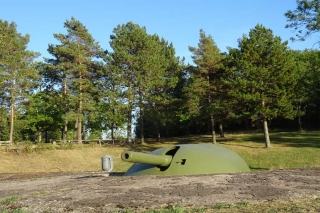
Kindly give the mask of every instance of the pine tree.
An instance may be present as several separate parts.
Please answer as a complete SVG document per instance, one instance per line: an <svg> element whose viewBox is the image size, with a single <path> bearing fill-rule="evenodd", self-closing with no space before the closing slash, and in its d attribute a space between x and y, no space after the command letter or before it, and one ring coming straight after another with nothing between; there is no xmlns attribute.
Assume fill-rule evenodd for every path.
<svg viewBox="0 0 320 213"><path fill-rule="evenodd" d="M284 27L289 28L293 28L297 34L296 33L296 38L292 36L291 40L295 41L296 39L299 41L303 41L307 38L312 34L314 33L318 33L320 30L320 1L318 0L296 0L297 4L297 8L293 11L290 10L285 13L286 18L289 23Z"/></svg>
<svg viewBox="0 0 320 213"><path fill-rule="evenodd" d="M54 37L62 44L54 45L49 45L48 52L56 58L52 59L48 59L44 60L48 63L46 70L43 74L44 78L49 86L59 82L59 89L64 98L65 116L64 134L63 139L66 140L68 121L75 121L75 128L77 132L78 143L82 143L82 139L85 134L83 131L83 125L85 122L85 113L89 111L94 111L96 101L93 97L97 90L97 89L94 85L94 81L96 78L97 67L93 59L96 58L102 57L104 54L98 43L93 38L84 25L73 17L64 23L64 26L67 30L67 34L54 34Z"/></svg>
<svg viewBox="0 0 320 213"><path fill-rule="evenodd" d="M111 37L110 46L113 48L113 52L109 54L108 62L110 65L112 72L116 73L117 79L123 94L123 99L127 106L127 132L128 144L132 143L131 129L132 123L133 112L136 107L139 109L140 121L143 122L144 111L147 104L156 100L160 93L164 94L165 88L174 87L178 79L173 76L178 72L174 68L179 60L175 58L172 44L168 44L164 39L160 39L157 35L148 35L145 28L131 22L124 25L119 25L113 30L113 34ZM141 142L144 143L143 123L141 123Z"/></svg>
<svg viewBox="0 0 320 213"><path fill-rule="evenodd" d="M273 35L272 31L258 24L255 28L251 29L248 36L244 35L238 42L238 49L234 48L229 48L229 54L234 64L231 73L228 77L231 95L236 99L238 103L248 106L244 114L249 114L252 120L263 121L266 147L270 148L270 143L268 127L268 121L278 117L291 118L295 117L295 111L293 110L292 99L296 82L295 70L296 68L295 59L293 53L288 49L287 42L282 42L280 37Z"/></svg>
<svg viewBox="0 0 320 213"><path fill-rule="evenodd" d="M187 106L189 108L188 112L192 115L193 114L204 114L209 115L210 119L212 139L212 143L216 144L215 127L215 120L214 116L217 114L217 110L219 103L220 89L221 85L220 78L223 72L223 62L224 56L220 52L214 41L211 36L207 36L203 30L200 30L200 36L199 43L197 48L193 47L189 47L189 50L193 53L192 57L193 61L196 65L195 67L190 67L191 79L191 83L187 90L188 99Z"/></svg>
<svg viewBox="0 0 320 213"><path fill-rule="evenodd" d="M37 82L38 74L33 60L41 54L27 50L27 45L29 42L30 38L28 34L24 36L17 32L16 25L14 22L10 23L0 20L0 84L3 91L1 98L6 100L7 105L10 109L10 135L9 140L13 143L14 124L16 116L16 110L19 110L22 104L32 92Z"/></svg>

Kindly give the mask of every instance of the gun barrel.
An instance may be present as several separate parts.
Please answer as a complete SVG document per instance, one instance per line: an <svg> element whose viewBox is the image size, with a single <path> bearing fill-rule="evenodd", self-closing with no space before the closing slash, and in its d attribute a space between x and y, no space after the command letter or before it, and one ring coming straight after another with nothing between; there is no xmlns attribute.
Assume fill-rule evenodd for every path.
<svg viewBox="0 0 320 213"><path fill-rule="evenodd" d="M122 160L127 162L140 163L151 164L161 166L169 166L172 160L172 156L168 155L158 155L142 153L136 152L126 151L121 154L121 156Z"/></svg>

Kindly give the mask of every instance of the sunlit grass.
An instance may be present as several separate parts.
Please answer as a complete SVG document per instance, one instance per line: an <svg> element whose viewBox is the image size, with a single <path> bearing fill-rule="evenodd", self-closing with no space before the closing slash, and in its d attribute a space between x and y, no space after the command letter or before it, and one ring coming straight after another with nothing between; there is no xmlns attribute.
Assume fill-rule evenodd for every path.
<svg viewBox="0 0 320 213"><path fill-rule="evenodd" d="M259 133L252 134L232 135L224 141L222 140L220 144L235 151L241 156L242 156L247 163L253 170L258 169L276 169L293 168L316 167L320 166L320 132L304 133L296 133L292 132L288 133L282 132L270 134L271 144L271 148L267 149L265 147L263 134Z"/></svg>
<svg viewBox="0 0 320 213"><path fill-rule="evenodd" d="M211 136L193 136L191 137L182 137L162 139L161 142L157 142L153 139L147 139L145 144L135 144L131 147L124 144L100 146L98 145L86 145L80 146L74 145L71 150L69 146L62 149L53 148L51 144L46 144L41 146L48 146L48 149L44 148L40 151L36 149L32 151L22 153L18 153L13 150L9 151L2 147L0 154L0 173L16 173L39 172L64 172L69 171L73 172L90 171L101 171L101 157L104 155L112 155L114 166L113 172L124 172L133 164L121 161L121 153L125 150L130 150L148 153L158 148L175 144L186 144L211 143ZM271 145L269 149L265 148L263 133L233 134L227 134L225 139L217 137L218 144L234 151L242 157L253 171L260 170L267 170L291 168L320 167L320 132L307 132L303 133L295 132L280 132L276 133L270 133Z"/></svg>

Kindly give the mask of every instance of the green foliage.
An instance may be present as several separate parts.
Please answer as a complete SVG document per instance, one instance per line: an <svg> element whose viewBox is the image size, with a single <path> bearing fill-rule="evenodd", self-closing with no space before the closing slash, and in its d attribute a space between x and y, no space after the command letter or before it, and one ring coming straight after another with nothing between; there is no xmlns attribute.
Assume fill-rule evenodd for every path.
<svg viewBox="0 0 320 213"><path fill-rule="evenodd" d="M8 197L2 200L0 200L0 204L6 204L14 202L18 200L19 200L19 196L10 196L12 197Z"/></svg>
<svg viewBox="0 0 320 213"><path fill-rule="evenodd" d="M33 143L29 141L28 142L24 142L25 144L25 148L23 149L25 149L27 153L32 153L34 151L33 148Z"/></svg>
<svg viewBox="0 0 320 213"><path fill-rule="evenodd" d="M74 144L71 142L65 142L58 144L61 145L56 148L58 149L67 150L71 150L75 148Z"/></svg>
<svg viewBox="0 0 320 213"><path fill-rule="evenodd" d="M284 27L288 28L292 28L297 32L296 36L298 40L303 41L312 34L320 31L320 18L319 20L320 14L319 15L320 2L317 0L297 0L297 7L294 11L288 10L285 14L286 18L289 23ZM297 39L293 37L290 39L294 41Z"/></svg>
<svg viewBox="0 0 320 213"><path fill-rule="evenodd" d="M8 141L9 139L9 135L10 129L8 121L9 117L8 113L5 107L0 107L0 141Z"/></svg>
<svg viewBox="0 0 320 213"><path fill-rule="evenodd" d="M185 102L183 106L184 109L180 115L181 120L186 120L194 118L210 119L211 123L210 125L212 134L213 142L214 144L216 141L215 136L214 119L218 117L219 111L224 108L222 103L223 97L222 85L220 79L224 71L223 62L224 58L211 36L207 36L203 30L200 30L200 36L198 48L190 47L189 48L193 55L191 56L196 66L190 66L188 69L190 76L189 82L184 92L185 94Z"/></svg>
<svg viewBox="0 0 320 213"><path fill-rule="evenodd" d="M27 50L30 35L22 35L17 32L16 24L0 20L0 87L4 89L0 90L0 140L33 141L48 140L81 140L87 136L93 139L100 138L106 131L113 137L127 124L127 133L131 132L132 121L137 121L135 132L142 142L145 134L147 137L174 136L214 133L216 123L226 126L226 130L261 128L260 122L265 119L272 128L314 129L319 127L320 86L319 73L320 54L318 50L291 51L287 46L287 42L282 42L280 37L274 36L271 30L259 25L239 39L238 48L229 48L229 54L222 54L211 36L200 30L200 39L197 47L189 47L195 66L183 66L184 61L175 55L173 44L155 34L148 34L146 28L130 22L115 27L110 38L110 44L113 52L103 51L81 22L73 17L63 23L67 33L53 34L59 44L49 44L48 51L53 57L45 59L45 63L34 63L33 60L40 54ZM285 13L288 20L287 27L298 30L298 39L303 40L313 33L318 31L318 1L310 0L298 0L296 10ZM14 48L14 54L10 54Z"/></svg>
<svg viewBox="0 0 320 213"><path fill-rule="evenodd" d="M5 105L10 111L10 133L9 140L13 142L14 120L18 117L16 114L16 110L23 112L23 101L29 97L37 83L38 75L33 62L34 58L38 57L40 54L27 50L27 46L29 42L30 38L28 34L24 36L17 32L17 27L14 22L10 23L0 20L0 37L1 35L0 44L0 86L2 89L0 99L5 101Z"/></svg>
<svg viewBox="0 0 320 213"><path fill-rule="evenodd" d="M143 122L144 109L149 106L153 106L163 102L168 91L175 86L178 80L177 73L179 70L179 58L174 57L175 51L172 45L156 34L152 35L147 34L146 28L130 22L126 24L119 25L114 29L111 38L110 45L114 51L108 54L107 60L108 66L106 70L112 73L115 89L119 88L122 94L121 97L122 101L127 104L128 140L131 140L131 134L132 112L135 107L139 107L141 120ZM145 128L141 125L142 132Z"/></svg>
<svg viewBox="0 0 320 213"><path fill-rule="evenodd" d="M218 210L231 208L231 205L226 203L218 203L214 205L213 208L214 209L218 209Z"/></svg>
<svg viewBox="0 0 320 213"><path fill-rule="evenodd" d="M223 62L224 56L223 56L210 35L206 36L205 32L202 30L200 30L200 37L199 41L198 48L193 47L189 47L189 49L193 55L192 56L193 61L197 65L194 67L192 66L187 69L190 73L190 79L188 87L185 88L186 96L190 98L188 98L185 104L188 109L188 115L193 116L201 114L216 114L216 109L213 109L218 106L219 98L221 95L221 85L220 78L223 72Z"/></svg>
<svg viewBox="0 0 320 213"><path fill-rule="evenodd" d="M92 130L94 131L91 131L89 136L87 138L88 140L93 139L101 139L102 137L102 131L96 130Z"/></svg>
<svg viewBox="0 0 320 213"><path fill-rule="evenodd" d="M39 133L41 136L42 132L46 132L50 131L53 132L57 130L61 130L63 121L62 119L63 111L61 106L62 102L61 97L56 92L52 91L46 92L38 92L32 96L30 100L26 104L28 111L21 117L28 122L25 129L31 135L38 136L37 141L40 142ZM54 139L56 138L51 138Z"/></svg>
<svg viewBox="0 0 320 213"><path fill-rule="evenodd" d="M229 55L230 59L233 63L228 76L225 80L230 89L229 93L237 102L243 106L243 113L249 115L251 119L264 121L273 119L278 117L282 117L292 119L296 116L292 103L295 87L297 80L295 73L296 67L294 55L289 50L287 46L287 42L282 42L280 37L274 36L271 30L266 28L261 25L257 25L256 27L250 30L249 35L245 35L239 40L238 49L232 48L229 49ZM266 136L266 144L268 148L267 134L265 130Z"/></svg>
<svg viewBox="0 0 320 213"><path fill-rule="evenodd" d="M32 212L27 209L28 208L23 207L22 208L18 208L14 210L9 210L11 211L8 210L4 210L0 212L2 213L30 213Z"/></svg>
<svg viewBox="0 0 320 213"><path fill-rule="evenodd" d="M50 143L51 144L40 142L38 142L35 147L34 150L36 153L41 153L47 150L51 150L55 149L54 145Z"/></svg>
<svg viewBox="0 0 320 213"><path fill-rule="evenodd" d="M241 209L243 209L249 206L247 205L250 205L249 202L238 202L240 203L236 203L235 207L236 205L236 208Z"/></svg>
<svg viewBox="0 0 320 213"><path fill-rule="evenodd" d="M64 111L64 115L65 129L69 121L75 121L79 141L81 144L82 133L82 126L86 121L87 115L94 112L96 108L96 103L99 98L95 96L98 90L95 84L97 77L97 71L101 68L98 62L93 61L94 58L101 58L104 54L98 43L93 38L84 25L73 17L64 23L64 26L67 30L67 34L54 34L54 37L62 44L56 45L49 45L48 52L56 58L52 59L45 59L47 65L43 67L42 74L44 78L44 84L48 90L57 90L62 96L61 106ZM67 133L65 132L64 138Z"/></svg>

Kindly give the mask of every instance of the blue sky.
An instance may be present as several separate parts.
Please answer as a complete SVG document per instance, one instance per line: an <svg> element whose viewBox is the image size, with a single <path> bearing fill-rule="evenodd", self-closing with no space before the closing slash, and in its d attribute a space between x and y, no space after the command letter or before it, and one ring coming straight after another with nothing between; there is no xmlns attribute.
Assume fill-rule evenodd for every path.
<svg viewBox="0 0 320 213"><path fill-rule="evenodd" d="M210 34L222 52L227 51L226 46L237 47L237 39L248 33L258 23L273 30L274 35L280 36L284 41L295 35L292 29L285 29L286 20L284 13L289 9L294 10L296 6L296 0L180 0L86 0L2 0L0 10L0 19L16 23L19 32L23 34L28 33L31 38L28 49L42 53L38 61L44 57L50 57L47 51L48 44L59 44L53 36L54 33L67 33L62 24L73 16L84 24L95 39L104 48L112 51L109 45L109 39L113 29L120 24L124 24L130 21L141 26L145 26L149 34L157 34L173 44L176 50L176 56L185 57L187 63L192 61L188 46L197 46L199 39L199 30L203 29L206 34ZM316 34L304 42L289 42L289 46L293 49L299 50L317 48L314 44L318 38Z"/></svg>

